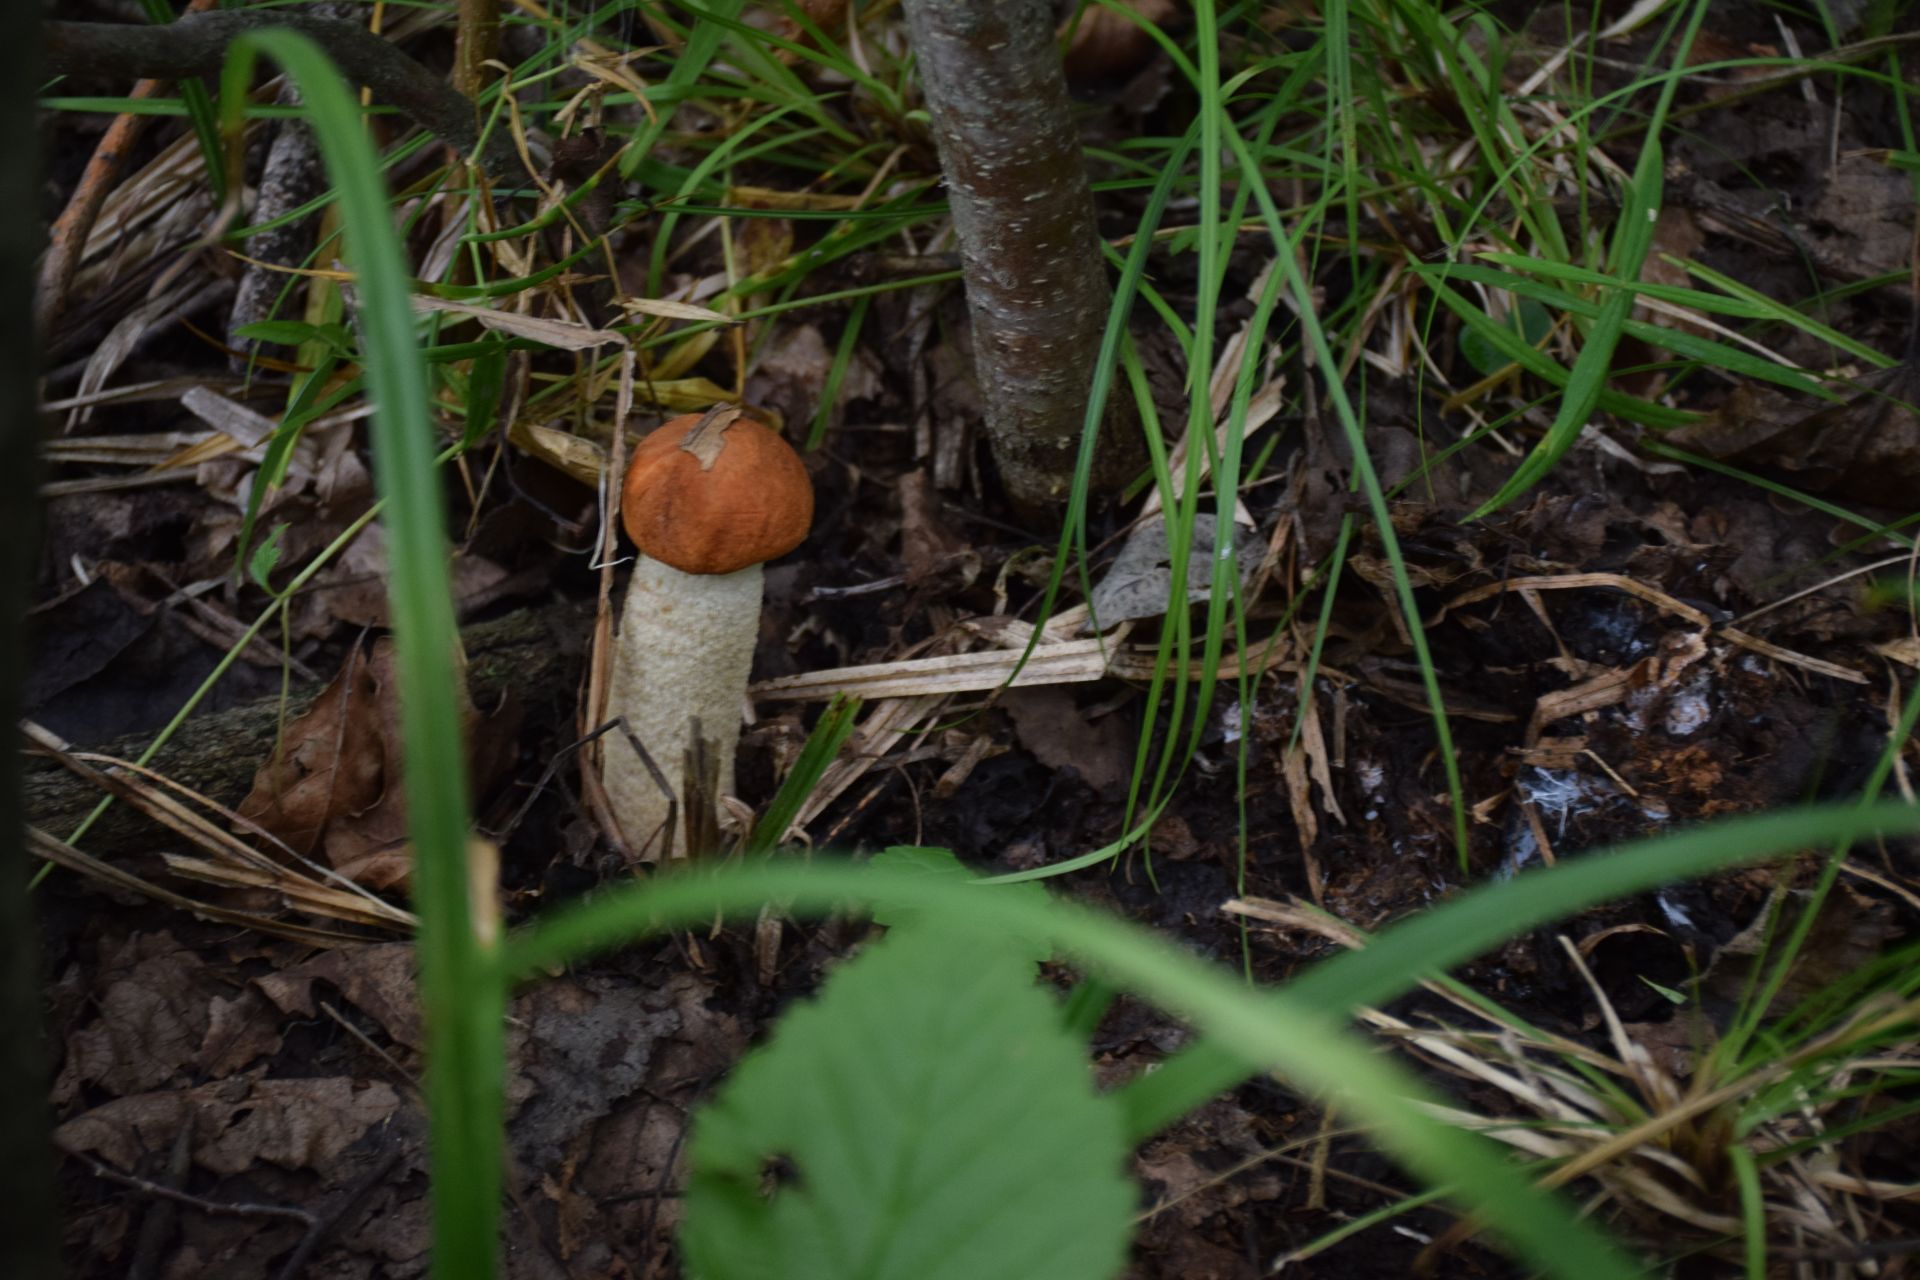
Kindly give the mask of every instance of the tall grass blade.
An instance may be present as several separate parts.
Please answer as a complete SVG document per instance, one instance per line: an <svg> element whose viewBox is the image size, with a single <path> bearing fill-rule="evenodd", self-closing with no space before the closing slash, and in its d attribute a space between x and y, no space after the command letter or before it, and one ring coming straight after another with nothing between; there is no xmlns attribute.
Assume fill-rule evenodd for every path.
<svg viewBox="0 0 1920 1280"><path fill-rule="evenodd" d="M1607 294L1571 370L1559 409L1546 434L1499 491L1468 518L1483 519L1531 489L1570 450L1593 413L1612 373L1613 356L1635 302L1633 291L1618 287ZM1622 280L1636 279L1650 249L1664 186L1664 151L1659 139L1680 81L1678 76L1666 77L1624 200L1608 265L1612 274ZM1675 67L1684 65L1707 9L1707 0L1696 0L1675 54Z"/></svg>
<svg viewBox="0 0 1920 1280"><path fill-rule="evenodd" d="M433 1276L481 1280L494 1274L501 1174L502 989L488 971L469 905L467 796L455 680L459 647L449 581L445 505L437 469L430 382L417 346L408 292L409 270L392 226L380 165L362 127L357 102L317 45L291 32L269 30L248 34L231 47L221 89L226 129L236 131L257 52L272 56L298 84L329 175L338 192L346 239L345 257L356 276L367 384L376 406L371 437L389 547L389 601L398 676L409 830L414 854L413 897L420 916L420 987L427 1029L426 1087L432 1157Z"/></svg>
<svg viewBox="0 0 1920 1280"><path fill-rule="evenodd" d="M1344 953L1318 966L1288 988L1290 995L1324 1012L1389 1001L1420 982L1543 923L1625 895L1730 867L1876 831L1892 833L1920 829L1920 809L1884 804L1870 807L1832 806L1718 821L1678 835L1634 843L1610 852L1596 852L1482 888L1388 930L1364 950ZM1251 1073L1221 1044L1202 1040L1124 1090L1134 1136L1141 1139Z"/></svg>

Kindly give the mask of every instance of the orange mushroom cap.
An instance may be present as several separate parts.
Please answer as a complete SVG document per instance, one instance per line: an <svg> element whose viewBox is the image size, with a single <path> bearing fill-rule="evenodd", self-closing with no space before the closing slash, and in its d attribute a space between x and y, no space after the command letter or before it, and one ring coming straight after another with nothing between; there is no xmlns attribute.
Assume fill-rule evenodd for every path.
<svg viewBox="0 0 1920 1280"><path fill-rule="evenodd" d="M625 529L643 554L687 574L725 575L776 558L798 546L810 529L813 510L812 483L798 454L778 433L746 416L737 407L719 406L702 414L690 414L668 421L637 446L623 482L622 510Z"/></svg>

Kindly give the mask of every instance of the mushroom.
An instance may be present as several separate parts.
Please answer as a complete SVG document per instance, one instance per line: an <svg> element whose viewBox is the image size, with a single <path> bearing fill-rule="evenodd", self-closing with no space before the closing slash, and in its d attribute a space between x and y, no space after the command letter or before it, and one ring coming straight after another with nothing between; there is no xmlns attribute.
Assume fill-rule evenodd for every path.
<svg viewBox="0 0 1920 1280"><path fill-rule="evenodd" d="M683 787L695 724L719 760L717 796L732 793L735 751L758 629L764 562L794 549L808 534L814 509L811 481L797 453L779 434L728 405L670 420L640 442L624 479L622 521L640 553L627 589L610 672L606 715L623 718L664 774L668 792L623 740L606 746L602 777L612 813L625 839L638 851L655 844ZM685 857L690 821L681 821L671 849L656 849L655 856Z"/></svg>

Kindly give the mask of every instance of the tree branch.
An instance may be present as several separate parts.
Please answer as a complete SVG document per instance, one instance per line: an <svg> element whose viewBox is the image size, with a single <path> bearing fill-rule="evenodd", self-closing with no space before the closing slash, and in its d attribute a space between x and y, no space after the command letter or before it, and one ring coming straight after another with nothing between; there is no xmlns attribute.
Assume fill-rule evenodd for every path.
<svg viewBox="0 0 1920 1280"><path fill-rule="evenodd" d="M475 105L440 77L384 39L354 23L268 9L212 12L185 16L168 25L49 22L43 25L47 69L56 74L107 73L143 78L168 79L219 75L232 40L248 31L279 27L304 34L319 44L347 76L464 155L471 155L480 137ZM511 177L519 168L510 140L495 131L481 160L496 177Z"/></svg>

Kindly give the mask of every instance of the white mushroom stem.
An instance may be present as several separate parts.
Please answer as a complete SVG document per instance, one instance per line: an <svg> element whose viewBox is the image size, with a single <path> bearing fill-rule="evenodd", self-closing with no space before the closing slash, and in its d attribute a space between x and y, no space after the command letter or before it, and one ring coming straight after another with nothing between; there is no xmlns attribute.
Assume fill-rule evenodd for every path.
<svg viewBox="0 0 1920 1280"><path fill-rule="evenodd" d="M624 601L609 680L606 716L623 718L660 767L675 799L684 799L684 777L691 722L696 718L719 763L718 795L733 793L734 760L761 609L763 572L759 564L726 575L690 575L644 556L638 558ZM623 737L616 732L603 739L603 780L613 814L629 846L649 858L686 856L687 817L681 814L672 850L665 850L658 834L668 817L669 797Z"/></svg>

